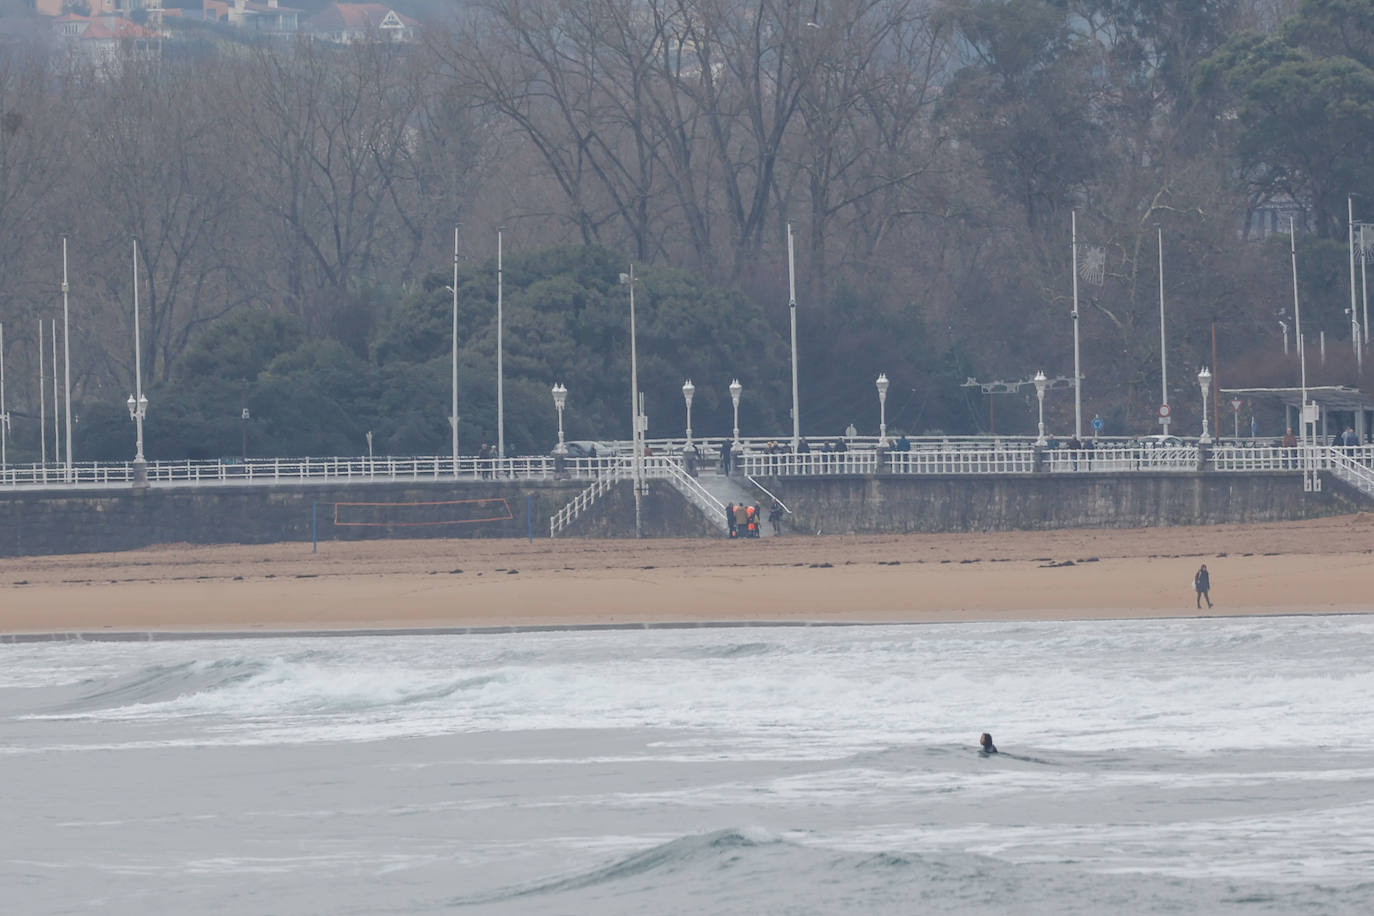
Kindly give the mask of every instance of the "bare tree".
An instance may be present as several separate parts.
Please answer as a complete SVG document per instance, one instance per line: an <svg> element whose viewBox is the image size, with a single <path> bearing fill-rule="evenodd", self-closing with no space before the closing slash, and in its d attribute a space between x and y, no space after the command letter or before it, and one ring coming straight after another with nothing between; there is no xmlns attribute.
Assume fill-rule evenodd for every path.
<svg viewBox="0 0 1374 916"><path fill-rule="evenodd" d="M363 42L341 50L303 42L286 49L260 45L237 67L234 82L225 93L229 119L245 142L234 151L246 162L251 209L267 234L261 254L275 262L275 269L267 272L274 299L314 327L327 320L330 303L354 284L373 280L392 263L397 244L408 255L418 250L413 210L416 177L411 120L417 106L418 89L407 66L407 51L385 42Z"/></svg>

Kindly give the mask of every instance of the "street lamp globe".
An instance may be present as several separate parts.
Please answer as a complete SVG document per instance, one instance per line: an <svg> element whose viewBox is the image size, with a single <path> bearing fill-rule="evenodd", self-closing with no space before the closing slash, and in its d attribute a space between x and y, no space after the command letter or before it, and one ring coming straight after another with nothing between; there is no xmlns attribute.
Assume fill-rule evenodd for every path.
<svg viewBox="0 0 1374 916"><path fill-rule="evenodd" d="M875 382L880 402L880 431L878 445L884 448L887 444L885 416L885 402L889 385L889 380L884 373L880 373Z"/></svg>
<svg viewBox="0 0 1374 916"><path fill-rule="evenodd" d="M1208 419L1208 401L1212 380L1212 374L1208 368L1204 366L1197 375L1197 379L1202 399L1202 431L1199 442L1204 444L1212 441L1209 434Z"/></svg>
<svg viewBox="0 0 1374 916"><path fill-rule="evenodd" d="M1044 421L1044 398L1047 385L1047 378L1043 370L1038 370L1033 379L1038 401L1038 432L1037 445L1044 446L1047 442Z"/></svg>
<svg viewBox="0 0 1374 916"><path fill-rule="evenodd" d="M736 448L740 445L739 426L738 415L742 386L737 378L732 380L729 386L729 390L732 401L734 412L733 439L733 444Z"/></svg>
<svg viewBox="0 0 1374 916"><path fill-rule="evenodd" d="M686 444L689 448L692 444L691 408L695 391L695 387L689 377L682 386L682 392L684 399L686 410Z"/></svg>
<svg viewBox="0 0 1374 916"><path fill-rule="evenodd" d="M566 404L567 388L560 383L555 384L551 390L557 413L558 423L558 441L555 451L555 455L565 455L567 451L564 439L563 412Z"/></svg>

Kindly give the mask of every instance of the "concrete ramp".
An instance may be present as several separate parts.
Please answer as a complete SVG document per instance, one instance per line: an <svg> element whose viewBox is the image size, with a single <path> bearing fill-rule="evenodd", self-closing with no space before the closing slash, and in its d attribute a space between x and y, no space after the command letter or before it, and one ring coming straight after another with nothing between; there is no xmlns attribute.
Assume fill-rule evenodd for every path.
<svg viewBox="0 0 1374 916"><path fill-rule="evenodd" d="M771 526L767 522L770 500L749 483L748 479L741 475L728 476L715 472L703 472L694 480L719 503L720 507L743 503L749 505L758 504L763 515L760 526L761 537L773 537ZM718 511L722 531L726 530L723 511Z"/></svg>

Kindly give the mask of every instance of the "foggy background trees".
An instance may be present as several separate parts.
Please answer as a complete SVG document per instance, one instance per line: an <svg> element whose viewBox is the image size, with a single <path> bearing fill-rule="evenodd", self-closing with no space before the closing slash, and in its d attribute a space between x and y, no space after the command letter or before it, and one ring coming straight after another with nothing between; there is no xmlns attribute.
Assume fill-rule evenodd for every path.
<svg viewBox="0 0 1374 916"><path fill-rule="evenodd" d="M786 226L796 229L803 434L833 437L849 424L876 431L875 375L890 377L889 430L988 432L988 400L959 385L968 377L1014 379L1072 374L1070 211L1077 210L1081 245L1105 249L1103 284L1081 286L1085 412L1102 414L1111 434L1153 433L1159 388L1157 227L1163 230L1171 401L1185 430L1199 411L1194 373L1209 364L1215 323L1221 385L1292 384L1278 325L1289 309L1286 214L1297 216L1305 330L1327 331L1328 365L1308 364L1318 380L1360 384L1351 354L1344 198L1355 193L1357 219L1374 205L1364 140L1374 135L1374 0L479 0L433 7L420 44L259 42L187 24L151 55L95 66L58 43L14 42L0 52L0 294L13 461L38 455L37 321L60 318L61 237L69 238L77 459L127 457L134 270L139 274L149 457L361 453L372 430L378 454L446 452L453 230L459 226L460 430L465 453L495 439L495 242L504 226L507 451L547 451L555 434L550 385L568 386L570 437L628 437L628 313L618 273L637 263L640 368L654 436L681 432L681 381L695 380L694 430L706 436L729 432L728 380L744 383L741 426L757 435L790 431ZM1033 432L1034 393L996 404L997 432ZM1052 430L1072 430L1071 397L1046 399Z"/></svg>

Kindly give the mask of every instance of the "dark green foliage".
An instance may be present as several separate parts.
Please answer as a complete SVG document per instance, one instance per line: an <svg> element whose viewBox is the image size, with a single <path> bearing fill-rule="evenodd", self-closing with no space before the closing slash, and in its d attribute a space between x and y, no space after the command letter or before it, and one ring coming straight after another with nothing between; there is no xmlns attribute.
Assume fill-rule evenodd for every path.
<svg viewBox="0 0 1374 916"><path fill-rule="evenodd" d="M452 297L445 278L435 273L415 292L401 298L374 328L363 359L339 339L303 340L298 324L279 316L247 314L214 325L191 346L168 387L151 392L146 452L159 459L233 457L245 446L248 456L358 455L366 452L366 433L371 430L376 455L445 455L449 449ZM620 281L622 266L612 252L598 248L560 248L507 257L503 298L506 454L546 453L555 441L556 419L549 388L558 381L570 389L565 425L571 438L627 438L629 433L629 287ZM727 384L735 376L747 387L740 422L757 430L783 428L778 411L789 391L786 343L772 330L761 309L738 293L714 288L680 270L649 270L635 279L640 384L655 435L677 435L683 426L680 386L686 376L697 380L694 426L701 435L729 433L731 420ZM464 453L497 440L495 263L489 262L459 275L459 430ZM110 458L124 457L133 438L127 421L98 412L84 430L84 452Z"/></svg>

